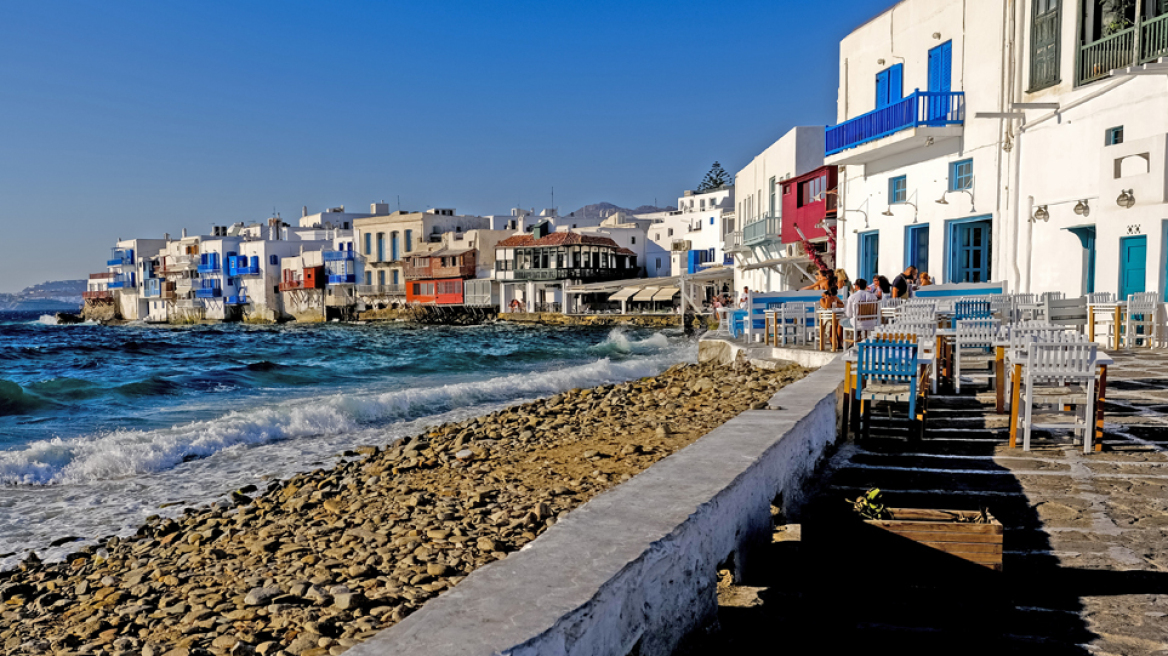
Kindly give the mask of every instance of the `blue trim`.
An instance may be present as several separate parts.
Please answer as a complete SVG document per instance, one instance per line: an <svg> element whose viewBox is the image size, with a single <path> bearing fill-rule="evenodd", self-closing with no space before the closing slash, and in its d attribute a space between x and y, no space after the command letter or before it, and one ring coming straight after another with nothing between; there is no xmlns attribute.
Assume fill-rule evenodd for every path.
<svg viewBox="0 0 1168 656"><path fill-rule="evenodd" d="M818 302L823 292L819 290L799 290L790 292L769 293L765 295L757 294L753 295L750 310L753 329L758 330L765 330L765 314L770 304L780 304L788 302Z"/></svg>
<svg viewBox="0 0 1168 656"><path fill-rule="evenodd" d="M989 246L992 242L993 233L992 226L992 215L981 215L981 216L947 220L945 224L944 258L945 266L943 278L948 284L962 284L954 281L954 274L956 267L956 250L954 246L955 232L954 228L963 224L987 221L990 225L989 241L987 243L987 254L992 256ZM987 261L987 278L993 275L991 259Z"/></svg>
<svg viewBox="0 0 1168 656"><path fill-rule="evenodd" d="M862 278L871 284L873 276L878 272L879 260L879 230L872 230L859 233L857 243L859 247L858 256L857 277ZM865 243L871 239L875 241L873 253L868 252L867 243ZM868 260L875 257L874 263Z"/></svg>
<svg viewBox="0 0 1168 656"><path fill-rule="evenodd" d="M920 298L950 298L971 296L992 295L1008 293L1007 286L1004 282L992 282L988 283L965 283L927 286L917 289L913 296Z"/></svg>
<svg viewBox="0 0 1168 656"><path fill-rule="evenodd" d="M825 156L831 156L866 143L878 140L904 130L925 126L938 127L964 124L965 100L963 92L922 92L918 90L906 98L827 128L825 132Z"/></svg>
<svg viewBox="0 0 1168 656"><path fill-rule="evenodd" d="M899 204L904 203L907 199L907 175L901 175L889 178L888 183L888 204Z"/></svg>
<svg viewBox="0 0 1168 656"><path fill-rule="evenodd" d="M972 158L963 160L952 162L949 169L949 180L948 191L953 192L968 190L972 188L973 164Z"/></svg>

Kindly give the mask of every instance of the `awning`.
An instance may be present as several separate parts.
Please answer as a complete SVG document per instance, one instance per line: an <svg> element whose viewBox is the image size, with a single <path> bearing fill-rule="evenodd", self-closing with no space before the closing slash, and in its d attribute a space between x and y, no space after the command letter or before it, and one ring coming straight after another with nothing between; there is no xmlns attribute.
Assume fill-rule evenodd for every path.
<svg viewBox="0 0 1168 656"><path fill-rule="evenodd" d="M740 270L747 271L768 268L784 264L790 264L810 262L810 258L805 255L798 255L771 259L748 265L742 266Z"/></svg>
<svg viewBox="0 0 1168 656"><path fill-rule="evenodd" d="M672 299L672 298L680 293L680 289L676 287L667 287L659 290L653 297L652 301L667 301Z"/></svg>
<svg viewBox="0 0 1168 656"><path fill-rule="evenodd" d="M611 295L608 300L611 301L621 301L627 299L635 294L639 291L639 288L631 287L626 287Z"/></svg>
<svg viewBox="0 0 1168 656"><path fill-rule="evenodd" d="M657 292L658 294L659 288L655 287L645 287L638 292L631 300L636 301L651 301Z"/></svg>

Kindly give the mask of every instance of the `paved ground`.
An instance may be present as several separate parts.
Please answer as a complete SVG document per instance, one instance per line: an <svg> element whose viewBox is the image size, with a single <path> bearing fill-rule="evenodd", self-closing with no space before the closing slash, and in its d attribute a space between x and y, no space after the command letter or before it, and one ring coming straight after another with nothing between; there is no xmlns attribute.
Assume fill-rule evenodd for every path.
<svg viewBox="0 0 1168 656"><path fill-rule="evenodd" d="M685 654L856 652L882 646L901 653L1152 654L1168 654L1168 352L1119 352L1110 374L1104 453L1085 454L1064 435L1039 438L1029 453L1007 446L1007 416L993 414L991 394L934 397L926 439L912 443L894 421L861 445L850 441L836 453L819 479L814 501L801 518L779 518L768 569L742 585L720 584L720 627L681 650ZM854 545L854 554L824 564L801 546L802 521L810 528L817 517L846 507L844 500L874 486L883 489L891 507L988 509L1005 524L1004 567L997 590L1006 601L995 606L973 595L964 603L953 603L963 592L939 599L921 596L907 604L891 603L888 589L862 585L881 564L865 558L864 544Z"/></svg>

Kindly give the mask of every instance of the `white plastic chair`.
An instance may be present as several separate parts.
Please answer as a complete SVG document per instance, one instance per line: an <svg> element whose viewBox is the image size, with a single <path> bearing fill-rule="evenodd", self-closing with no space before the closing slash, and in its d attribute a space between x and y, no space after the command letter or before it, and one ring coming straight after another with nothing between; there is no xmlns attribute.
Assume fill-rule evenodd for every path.
<svg viewBox="0 0 1168 656"><path fill-rule="evenodd" d="M877 301L857 303L856 316L848 326L843 327L843 335L845 347L849 342L847 334L851 333L852 337L850 343L854 344L858 342L873 329L879 325L879 305Z"/></svg>
<svg viewBox="0 0 1168 656"><path fill-rule="evenodd" d="M1022 376L1024 411L1019 416L1018 429L1024 431L1023 450L1030 450L1032 429L1067 429L1066 423L1036 423L1034 416L1034 405L1054 406L1056 412L1065 406L1074 406L1074 420L1070 430L1075 433L1081 433L1084 452L1091 453L1095 413L1095 377L1097 345L1083 341L1068 343L1042 343L1035 341L1026 347L1027 355Z"/></svg>
<svg viewBox="0 0 1168 656"><path fill-rule="evenodd" d="M879 300L881 324L888 324L895 320L897 313L899 307L904 304L905 299L899 298L892 298L890 297Z"/></svg>
<svg viewBox="0 0 1168 656"><path fill-rule="evenodd" d="M1126 310L1127 314L1124 328L1125 336L1125 344L1129 349L1138 346L1141 339L1148 348L1154 347L1157 342L1159 304L1156 291L1130 294Z"/></svg>
<svg viewBox="0 0 1168 656"><path fill-rule="evenodd" d="M813 313L816 304L805 302L787 302L782 305L777 312L776 330L778 339L782 345L786 345L789 330L796 345L807 345L810 331L809 323L814 317Z"/></svg>
<svg viewBox="0 0 1168 656"><path fill-rule="evenodd" d="M1114 343L1115 317L1115 305L1117 301L1116 296L1109 292L1087 293L1087 304L1089 311L1089 322L1088 331L1098 339L1099 336L1096 332L1096 327L1102 326L1106 329L1103 335L1108 343Z"/></svg>
<svg viewBox="0 0 1168 656"><path fill-rule="evenodd" d="M959 395L961 391L963 364L967 367L967 378L984 378L991 381L995 375L990 365L994 360L994 342L999 330L999 322L995 319L967 319L957 321L954 349L955 377L955 390ZM989 368L976 374L968 372L968 367L973 364L980 364Z"/></svg>
<svg viewBox="0 0 1168 656"><path fill-rule="evenodd" d="M1015 321L1032 321L1039 318L1039 299L1037 294L1031 293L1015 293L1013 299Z"/></svg>

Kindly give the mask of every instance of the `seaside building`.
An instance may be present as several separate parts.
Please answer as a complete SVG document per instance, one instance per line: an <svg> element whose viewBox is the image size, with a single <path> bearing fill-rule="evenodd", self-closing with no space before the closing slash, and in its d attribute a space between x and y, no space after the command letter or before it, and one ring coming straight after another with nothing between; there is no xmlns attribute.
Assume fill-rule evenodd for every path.
<svg viewBox="0 0 1168 656"><path fill-rule="evenodd" d="M1113 2L1109 0L988 0L974 4L953 0L904 0L849 34L840 44L839 124L826 131L826 162L839 167L841 217L840 258L854 277L899 271L911 263L941 282L1007 281L1011 291L1058 291L1077 296L1090 291L1130 292L1166 289L1164 240L1168 238L1168 96L1163 59L1168 53L1168 7L1159 2Z"/></svg>
<svg viewBox="0 0 1168 656"><path fill-rule="evenodd" d="M114 308L114 316L108 318L118 318L130 321L144 320L148 313L148 305L143 293L143 282L155 276L153 259L166 243L166 239L129 239L118 241L111 251L110 259L106 262L107 267L106 290L113 292Z"/></svg>
<svg viewBox="0 0 1168 656"><path fill-rule="evenodd" d="M735 231L734 189L731 185L703 192L686 191L678 200L678 210L636 215L637 219L649 219L648 241L643 260L648 277L657 277L696 273L711 265L734 264L724 249L726 236Z"/></svg>
<svg viewBox="0 0 1168 656"><path fill-rule="evenodd" d="M326 295L327 279L324 266L323 251L306 251L298 255L281 258L281 276L279 285L284 311L298 322L312 323L325 321L327 316Z"/></svg>
<svg viewBox="0 0 1168 656"><path fill-rule="evenodd" d="M735 260L734 289L741 290L744 286L761 291L783 291L800 288L815 280L815 262L805 251L800 231L825 255L830 256L830 246L822 227L816 228L836 210L833 195L835 171L824 168L824 128L816 126L799 126L791 129L757 156L735 175L736 226L725 234L723 250ZM784 212L793 212L792 221L784 228Z"/></svg>
<svg viewBox="0 0 1168 656"><path fill-rule="evenodd" d="M455 215L454 209L438 208L420 212L406 212L402 211L359 218L353 220L355 247L352 263L356 284L352 298L353 307L359 302L368 307L390 307L395 303L405 302L406 294L404 273L406 258L420 252L429 252L429 244L440 243L445 233L460 235L472 230L490 229L492 221L485 217ZM386 209L375 203L373 210ZM338 294L349 290L337 289Z"/></svg>
<svg viewBox="0 0 1168 656"><path fill-rule="evenodd" d="M404 272L407 302L412 303L454 306L470 306L485 307L493 304L489 300L499 298L490 276L494 268L497 243L514 236L511 230L472 230L464 233L455 232L445 233L440 242L420 245L412 256L408 256ZM482 278L479 283L471 286L469 295L466 289L467 282Z"/></svg>
<svg viewBox="0 0 1168 656"><path fill-rule="evenodd" d="M583 234L569 230L550 232L550 224L540 224L529 234L515 235L499 242L496 247L494 279L500 284L499 298L502 311L510 311L511 301L516 301L528 312L571 312L565 304L565 288L572 285L640 277L644 274L636 253L619 245L611 237Z"/></svg>

